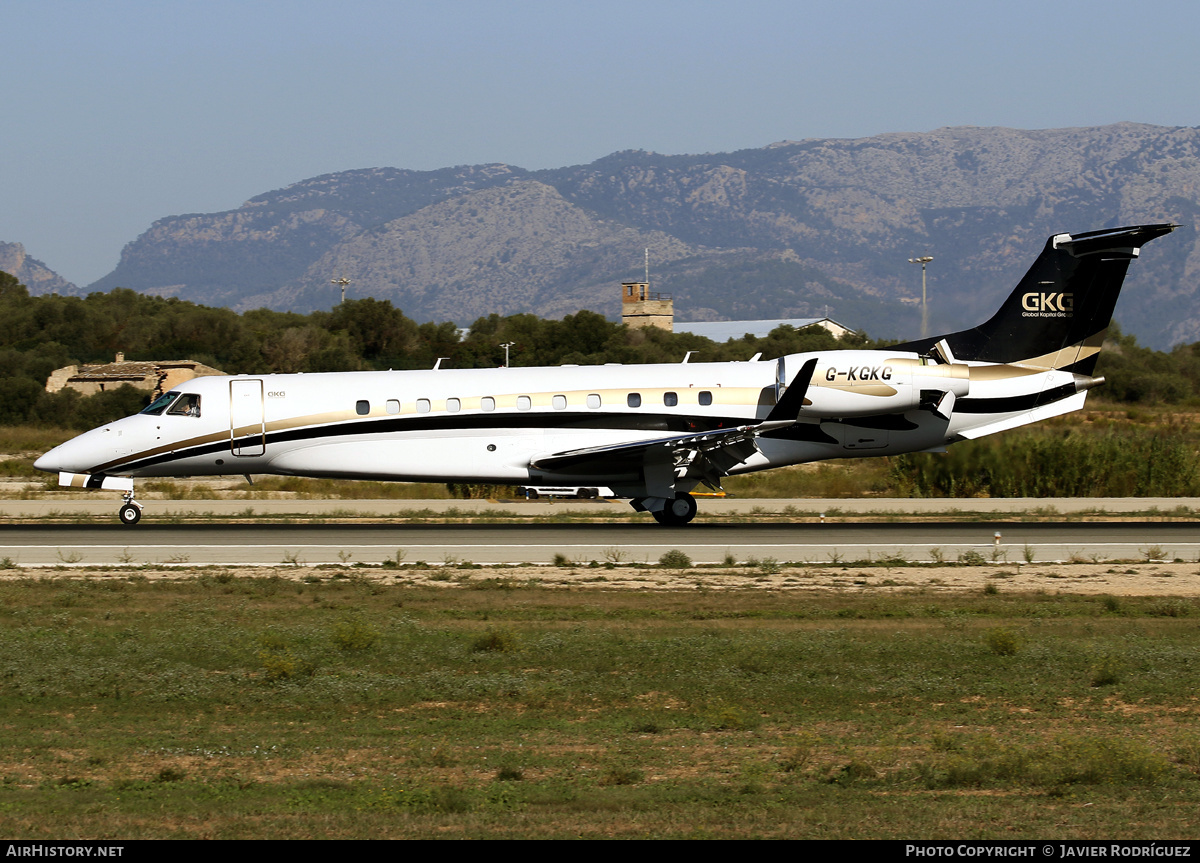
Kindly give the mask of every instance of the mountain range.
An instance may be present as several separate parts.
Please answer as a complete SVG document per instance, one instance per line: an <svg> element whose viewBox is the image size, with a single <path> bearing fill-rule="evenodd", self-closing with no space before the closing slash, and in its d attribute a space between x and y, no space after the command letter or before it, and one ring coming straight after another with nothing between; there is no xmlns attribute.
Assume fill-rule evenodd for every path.
<svg viewBox="0 0 1200 863"><path fill-rule="evenodd" d="M29 289L30 293L37 295L52 293L67 294L77 294L82 293L78 287L59 276L47 267L43 262L29 256L21 243L10 243L0 242L0 270L15 276Z"/></svg>
<svg viewBox="0 0 1200 863"><path fill-rule="evenodd" d="M637 150L619 152L585 165L535 171L502 164L463 166L432 171L374 168L327 174L259 195L230 212L163 217L124 249L117 268L85 290L124 288L242 310L260 307L305 312L337 303L336 277L351 279L348 296L387 299L415 320L453 320L464 326L481 315L526 312L555 318L583 308L618 315L620 281L642 278L648 252L652 290L672 294L680 321L828 316L879 337L919 335L921 274L907 259L929 254L930 319L936 332L981 322L1018 280L1050 234L1166 220L1184 226L1152 247L1132 269L1116 316L1124 329L1155 348L1200 340L1200 244L1195 226L1200 205L1200 129L1120 123L1103 127L1044 130L963 127L853 139L812 139L720 154L666 155ZM15 271L35 292L72 289L47 270L35 279Z"/></svg>

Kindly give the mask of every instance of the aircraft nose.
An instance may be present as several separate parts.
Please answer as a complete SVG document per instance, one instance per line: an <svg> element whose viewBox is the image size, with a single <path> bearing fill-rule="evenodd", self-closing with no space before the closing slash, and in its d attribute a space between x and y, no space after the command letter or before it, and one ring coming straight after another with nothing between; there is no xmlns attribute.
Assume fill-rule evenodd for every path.
<svg viewBox="0 0 1200 863"><path fill-rule="evenodd" d="M62 459L62 455L61 451L63 447L59 446L52 449L35 460L34 467L39 470L50 472L58 472L64 468L61 467Z"/></svg>
<svg viewBox="0 0 1200 863"><path fill-rule="evenodd" d="M97 462L97 453L94 446L94 441L85 434L57 446L34 461L35 468L52 473L59 472L89 473Z"/></svg>

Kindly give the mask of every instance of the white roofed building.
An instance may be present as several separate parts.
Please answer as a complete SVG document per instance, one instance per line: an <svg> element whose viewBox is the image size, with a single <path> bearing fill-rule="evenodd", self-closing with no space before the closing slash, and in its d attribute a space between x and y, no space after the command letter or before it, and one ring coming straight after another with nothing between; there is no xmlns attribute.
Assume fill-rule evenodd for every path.
<svg viewBox="0 0 1200 863"><path fill-rule="evenodd" d="M723 343L731 339L738 339L748 334L757 338L765 337L774 329L786 325L798 329L816 325L827 330L836 337L841 337L854 331L828 317L820 318L693 322L683 322L675 321L673 331L677 333L689 333L707 338L718 343Z"/></svg>

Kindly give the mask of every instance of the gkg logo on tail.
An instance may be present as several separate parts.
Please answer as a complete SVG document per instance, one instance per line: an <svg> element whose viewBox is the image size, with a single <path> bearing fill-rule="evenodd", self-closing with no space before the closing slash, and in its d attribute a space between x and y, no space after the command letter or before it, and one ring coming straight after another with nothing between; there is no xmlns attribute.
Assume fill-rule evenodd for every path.
<svg viewBox="0 0 1200 863"><path fill-rule="evenodd" d="M1021 302L1024 317L1070 317L1073 313L1073 293L1052 293L1030 292L1022 295Z"/></svg>

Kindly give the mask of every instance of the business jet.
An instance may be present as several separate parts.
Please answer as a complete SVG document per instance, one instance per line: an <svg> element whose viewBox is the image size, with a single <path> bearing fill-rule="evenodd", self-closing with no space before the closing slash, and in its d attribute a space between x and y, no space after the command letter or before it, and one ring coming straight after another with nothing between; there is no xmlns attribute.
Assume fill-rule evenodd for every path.
<svg viewBox="0 0 1200 863"><path fill-rule="evenodd" d="M1089 390L1104 381L1092 374L1128 267L1143 245L1178 226L1154 224L1054 236L993 318L971 329L880 349L822 351L740 362L404 371L216 376L193 379L163 394L141 412L84 433L38 458L36 468L59 472L59 485L124 491L119 519L132 526L143 512L133 493L135 478L259 474L356 479L548 486L605 486L663 525L686 525L698 511L692 492L700 483L717 490L726 476L828 459L943 451L948 444L987 435L1080 409Z"/></svg>

